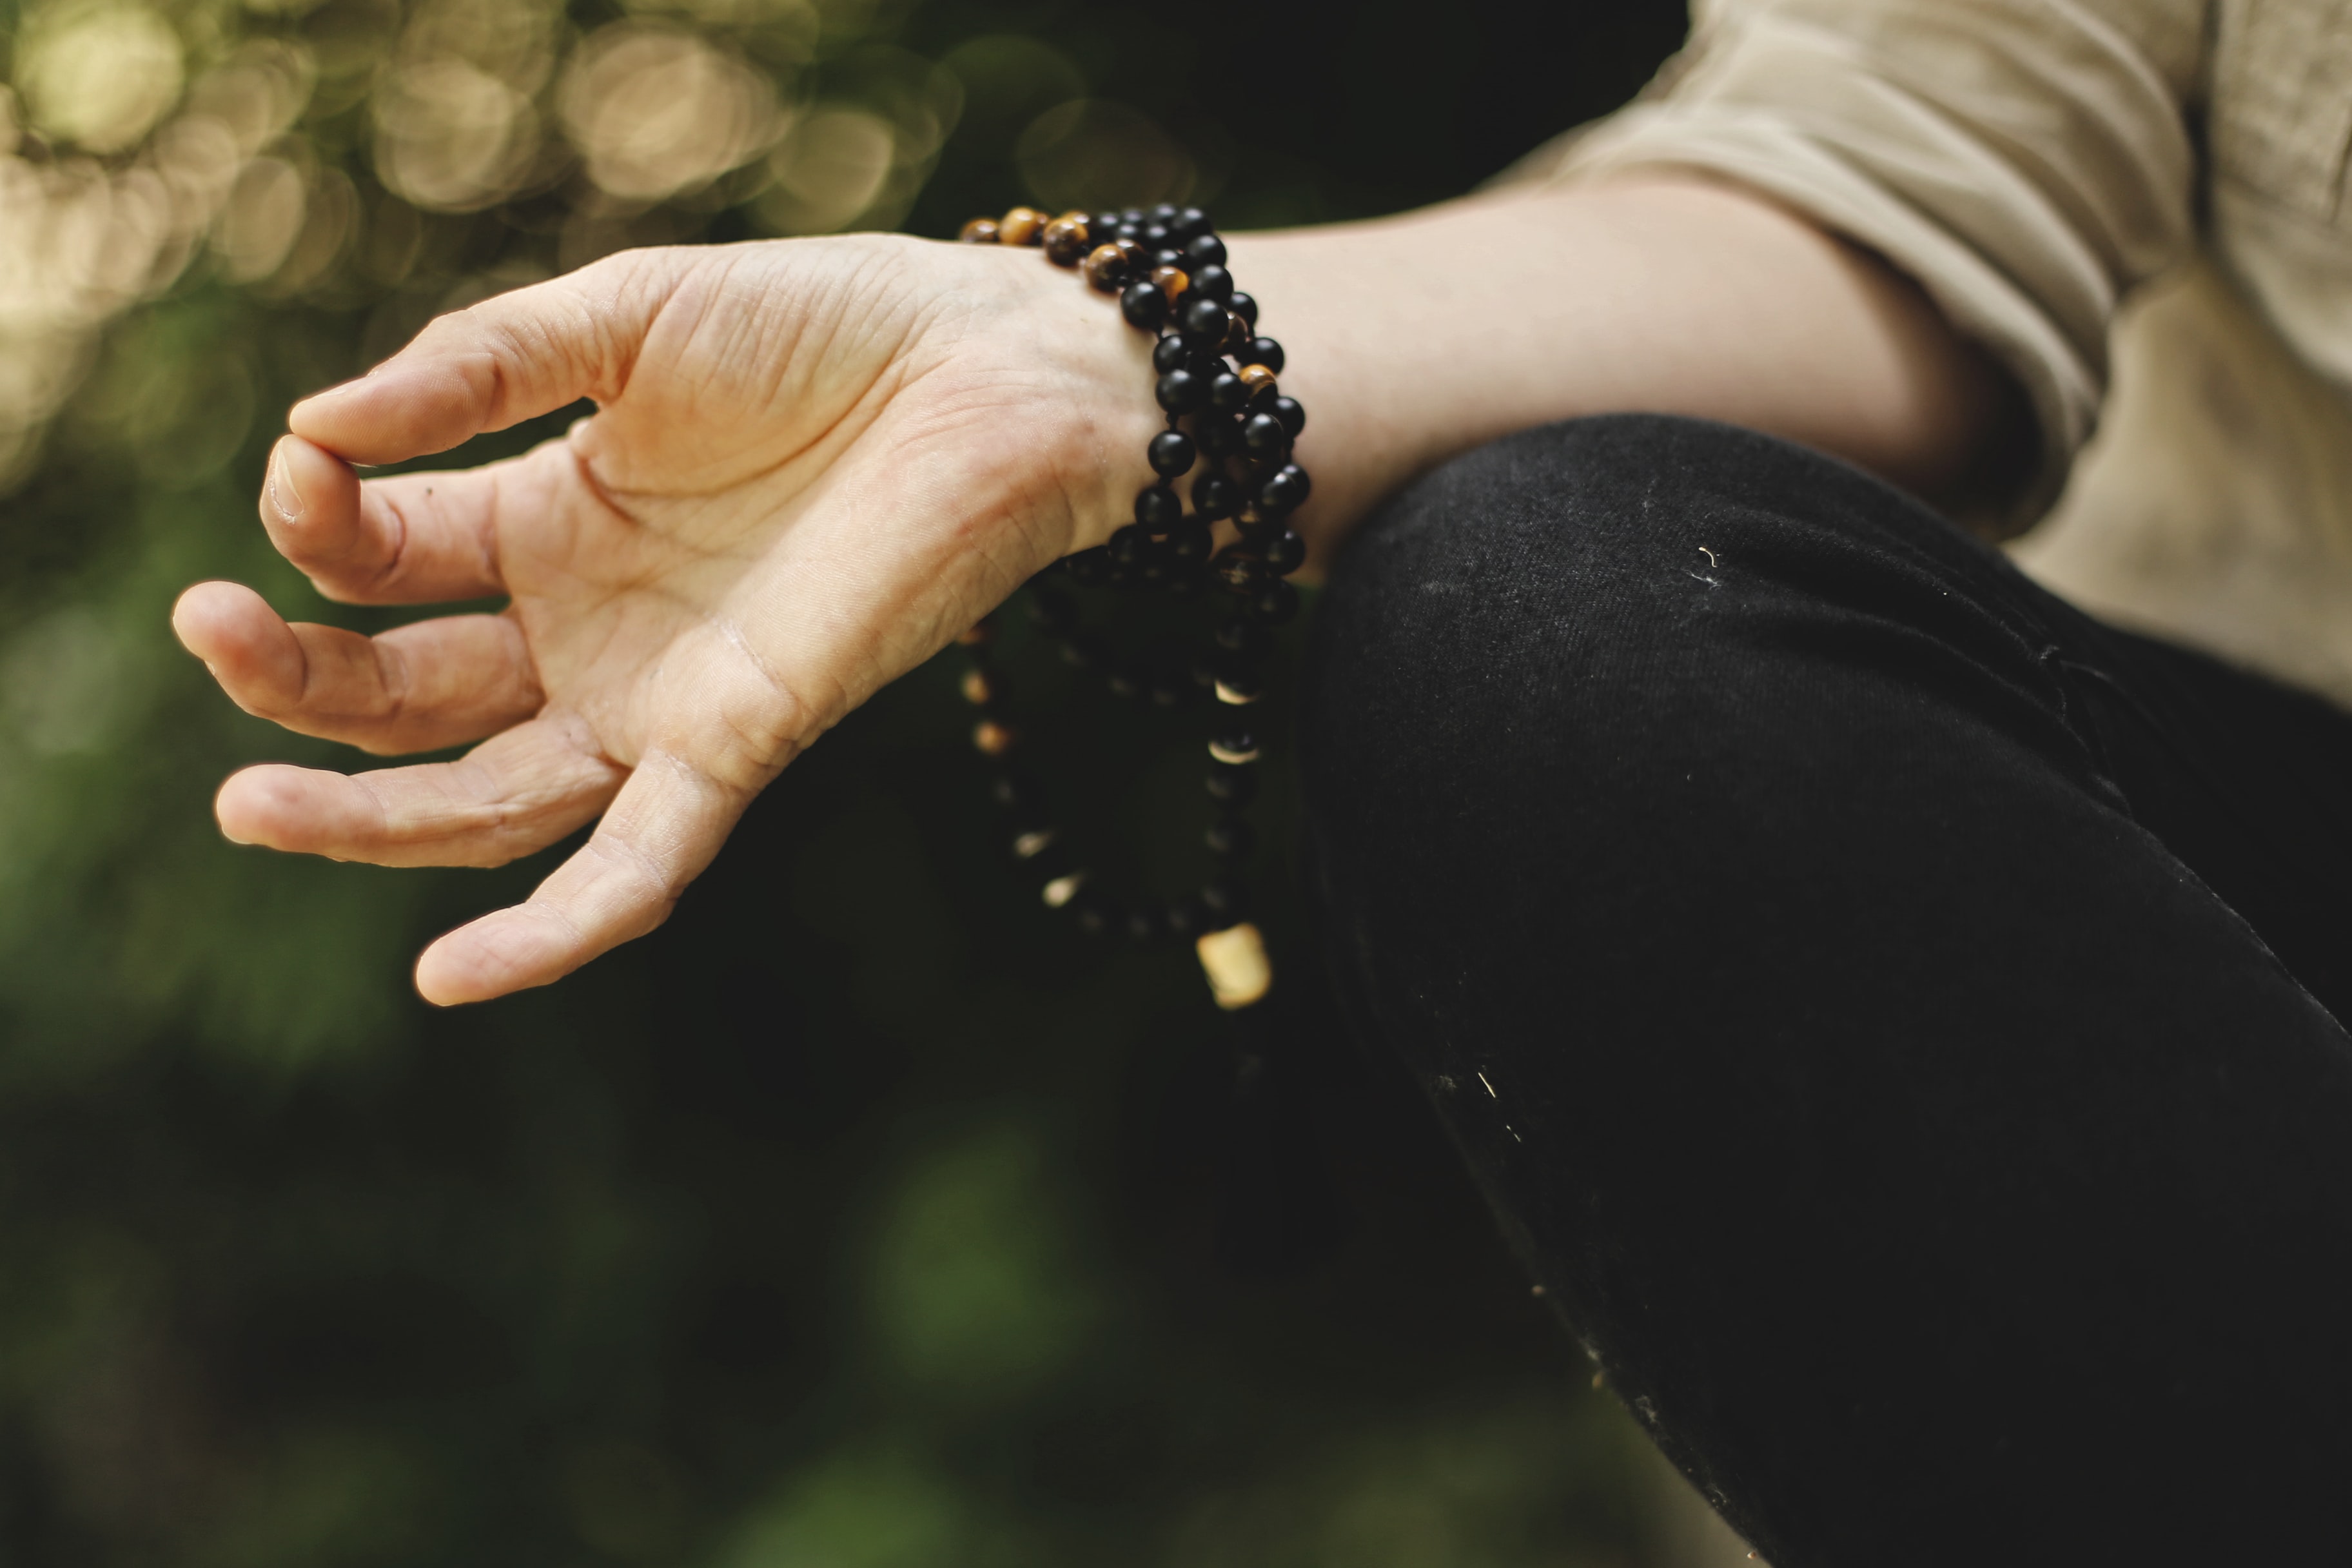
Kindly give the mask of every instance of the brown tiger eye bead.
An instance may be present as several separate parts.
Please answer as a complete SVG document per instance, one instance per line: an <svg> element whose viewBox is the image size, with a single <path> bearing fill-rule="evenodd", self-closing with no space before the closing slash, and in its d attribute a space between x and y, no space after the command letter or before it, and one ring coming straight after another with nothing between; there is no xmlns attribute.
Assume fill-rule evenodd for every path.
<svg viewBox="0 0 2352 1568"><path fill-rule="evenodd" d="M1105 244L1090 251L1085 258L1082 270L1086 280L1097 290L1108 293L1117 292L1123 283L1126 274L1126 259L1116 244Z"/></svg>
<svg viewBox="0 0 2352 1568"><path fill-rule="evenodd" d="M986 244L999 243L1001 227L996 221L986 217L977 217L968 221L961 228L958 237L963 243Z"/></svg>
<svg viewBox="0 0 2352 1568"><path fill-rule="evenodd" d="M1235 313L1229 321L1225 336L1219 347L1219 353L1225 355L1236 354L1245 349L1252 337L1252 329Z"/></svg>
<svg viewBox="0 0 2352 1568"><path fill-rule="evenodd" d="M1150 281L1162 291L1171 310L1179 298L1191 287L1189 276L1180 268L1164 266L1154 268L1150 275Z"/></svg>
<svg viewBox="0 0 2352 1568"><path fill-rule="evenodd" d="M997 692L994 685L986 672L977 669L967 671L961 679L961 692L967 701L976 706L985 706L995 699Z"/></svg>
<svg viewBox="0 0 2352 1568"><path fill-rule="evenodd" d="M1028 246L1041 241L1044 230L1049 220L1045 214L1028 206L1017 206L1005 214L999 223L1000 242L1008 245Z"/></svg>
<svg viewBox="0 0 2352 1568"><path fill-rule="evenodd" d="M1011 751L1015 742L1015 733L1010 727L993 720L983 720L975 726L972 738L975 747L982 753L992 756L1001 756Z"/></svg>
<svg viewBox="0 0 2352 1568"><path fill-rule="evenodd" d="M1143 277L1150 267L1150 253L1143 246L1131 239L1122 238L1114 241L1121 258L1130 276Z"/></svg>
<svg viewBox="0 0 2352 1568"><path fill-rule="evenodd" d="M1274 395L1277 389L1276 376L1273 371L1263 364L1252 363L1242 367L1238 373L1238 378L1249 390L1252 400Z"/></svg>
<svg viewBox="0 0 2352 1568"><path fill-rule="evenodd" d="M1042 242L1049 260L1062 267L1077 266L1087 251L1088 227L1083 215L1066 215L1047 225L1044 230Z"/></svg>

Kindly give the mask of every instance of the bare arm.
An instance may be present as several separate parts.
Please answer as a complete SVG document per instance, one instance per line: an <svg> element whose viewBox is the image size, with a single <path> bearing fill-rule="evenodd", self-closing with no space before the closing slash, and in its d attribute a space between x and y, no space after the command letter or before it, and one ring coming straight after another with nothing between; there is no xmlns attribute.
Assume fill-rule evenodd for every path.
<svg viewBox="0 0 2352 1568"><path fill-rule="evenodd" d="M1847 459L1932 500L1955 501L2002 485L2025 456L2019 395L1979 349L1958 336L1917 289L1877 259L1764 199L1703 179L1664 177L1583 187L1506 190L1379 221L1245 237L1232 243L1234 273L1257 298L1289 358L1284 379L1313 413L1299 450L1318 488L1300 523L1325 548L1343 538L1370 506L1414 475L1496 437L1541 423L1598 413L1640 411L1703 416L1777 435Z"/></svg>

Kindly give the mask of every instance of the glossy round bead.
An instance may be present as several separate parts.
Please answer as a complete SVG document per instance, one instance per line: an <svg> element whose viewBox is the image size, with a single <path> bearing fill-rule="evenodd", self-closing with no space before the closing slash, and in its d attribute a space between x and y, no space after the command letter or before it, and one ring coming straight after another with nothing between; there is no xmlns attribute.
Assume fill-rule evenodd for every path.
<svg viewBox="0 0 2352 1568"><path fill-rule="evenodd" d="M1255 329L1258 317L1259 304L1253 296L1245 292L1235 291L1228 302L1229 309L1248 326Z"/></svg>
<svg viewBox="0 0 2352 1568"><path fill-rule="evenodd" d="M1256 490L1255 499L1260 508L1271 516L1280 516L1294 510L1307 499L1311 487L1306 471L1294 463L1284 465L1260 483Z"/></svg>
<svg viewBox="0 0 2352 1568"><path fill-rule="evenodd" d="M1182 338L1177 335L1169 335L1160 339L1153 349L1153 363L1155 371L1164 374L1181 368L1192 369L1192 358Z"/></svg>
<svg viewBox="0 0 2352 1568"><path fill-rule="evenodd" d="M1155 397L1160 405L1171 414L1181 415L1189 413L1201 406L1206 397L1208 389L1203 380L1190 370L1176 367L1159 377L1155 386Z"/></svg>
<svg viewBox="0 0 2352 1568"><path fill-rule="evenodd" d="M1151 440L1148 449L1148 458L1155 472L1171 478L1183 474L1192 467L1195 459L1195 447L1192 438L1180 431L1164 431Z"/></svg>
<svg viewBox="0 0 2352 1568"><path fill-rule="evenodd" d="M1080 629L1061 639L1058 649L1063 663L1075 669L1090 670L1101 668L1108 658L1107 647L1098 634ZM1108 575L1108 566L1106 561L1102 575Z"/></svg>
<svg viewBox="0 0 2352 1568"><path fill-rule="evenodd" d="M1089 233L1097 238L1098 242L1107 243L1112 239L1122 220L1120 214L1115 211L1105 211L1088 215Z"/></svg>
<svg viewBox="0 0 2352 1568"><path fill-rule="evenodd" d="M1239 356L1246 363L1262 364L1278 374L1284 368L1285 357L1281 345L1275 340L1265 337L1258 337L1250 341Z"/></svg>
<svg viewBox="0 0 2352 1568"><path fill-rule="evenodd" d="M1237 426L1230 417L1207 412L1195 420L1196 432L1202 453L1213 458L1223 458L1240 450L1240 437Z"/></svg>
<svg viewBox="0 0 2352 1568"><path fill-rule="evenodd" d="M1243 805L1255 797L1257 779L1255 769L1248 764L1236 765L1213 762L1205 780L1207 792L1212 798L1228 805Z"/></svg>
<svg viewBox="0 0 2352 1568"><path fill-rule="evenodd" d="M1083 216L1066 215L1047 226L1044 231L1043 245L1049 260L1062 267L1075 267L1080 263L1088 250L1089 226Z"/></svg>
<svg viewBox="0 0 2352 1568"><path fill-rule="evenodd" d="M970 647L984 647L993 640L994 632L992 622L983 618L957 634L955 640L959 646Z"/></svg>
<svg viewBox="0 0 2352 1568"><path fill-rule="evenodd" d="M1253 329L1236 314L1229 317L1226 335L1220 346L1221 354L1234 357L1238 362L1253 340Z"/></svg>
<svg viewBox="0 0 2352 1568"><path fill-rule="evenodd" d="M1150 275L1150 280L1153 286L1160 289L1170 308L1173 309L1180 298L1185 294L1192 285L1192 279L1182 268L1171 265L1163 265L1155 268Z"/></svg>
<svg viewBox="0 0 2352 1568"><path fill-rule="evenodd" d="M1192 287L1201 297L1218 300L1221 304L1229 302L1234 292L1233 275L1221 265L1196 266L1192 274Z"/></svg>
<svg viewBox="0 0 2352 1568"><path fill-rule="evenodd" d="M1149 221L1140 228L1137 239L1148 248L1155 252L1170 248L1171 237L1166 224L1157 221Z"/></svg>
<svg viewBox="0 0 2352 1568"><path fill-rule="evenodd" d="M1290 435L1278 418L1269 412L1260 412L1252 415L1242 423L1241 433L1244 446L1254 457L1267 458L1280 456L1288 450Z"/></svg>
<svg viewBox="0 0 2352 1568"><path fill-rule="evenodd" d="M1270 367L1259 363L1245 363L1235 374L1245 388L1252 402L1278 395L1278 385L1276 374Z"/></svg>
<svg viewBox="0 0 2352 1568"><path fill-rule="evenodd" d="M1181 566L1196 564L1208 560L1212 543L1212 535L1206 523L1196 518L1179 521L1169 529L1166 549L1171 562Z"/></svg>
<svg viewBox="0 0 2352 1568"><path fill-rule="evenodd" d="M1150 253L1153 268L1166 267L1184 269L1184 259L1181 251L1164 247Z"/></svg>
<svg viewBox="0 0 2352 1568"><path fill-rule="evenodd" d="M1197 206L1181 206L1170 224L1171 230L1188 240L1213 231L1208 214Z"/></svg>
<svg viewBox="0 0 2352 1568"><path fill-rule="evenodd" d="M1151 206L1143 216L1147 221L1165 226L1171 224L1179 217L1180 209L1174 203L1163 202Z"/></svg>
<svg viewBox="0 0 2352 1568"><path fill-rule="evenodd" d="M1140 329L1157 331L1166 319L1169 307L1165 294L1148 281L1139 281L1129 285L1120 294L1120 306L1123 316L1132 325Z"/></svg>
<svg viewBox="0 0 2352 1568"><path fill-rule="evenodd" d="M973 728L972 738L976 749L988 755L1000 756L1009 752L1017 742L1015 732L1008 726L995 720L982 720Z"/></svg>
<svg viewBox="0 0 2352 1568"><path fill-rule="evenodd" d="M1258 546L1259 552L1270 569L1278 574L1287 576L1304 563L1307 549L1303 537L1294 530L1285 528L1272 539Z"/></svg>
<svg viewBox="0 0 2352 1568"><path fill-rule="evenodd" d="M1243 595L1253 594L1268 580L1270 575L1265 563L1255 555L1238 547L1229 547L1219 552L1211 563L1211 570L1229 591Z"/></svg>
<svg viewBox="0 0 2352 1568"><path fill-rule="evenodd" d="M1228 258L1224 241L1213 234L1194 237L1183 249L1188 262L1196 267L1214 266L1223 268Z"/></svg>
<svg viewBox="0 0 2352 1568"><path fill-rule="evenodd" d="M1196 299L1182 311L1181 327L1186 336L1210 342L1217 342L1223 340L1231 320L1230 314L1222 303L1210 299Z"/></svg>
<svg viewBox="0 0 2352 1568"><path fill-rule="evenodd" d="M1212 691L1221 703L1238 706L1256 702L1265 693L1264 677L1256 660L1234 654L1222 654L1211 664Z"/></svg>
<svg viewBox="0 0 2352 1568"><path fill-rule="evenodd" d="M1255 763L1261 754L1259 743L1254 731L1236 716L1217 727L1207 743L1210 753L1216 761L1231 764Z"/></svg>
<svg viewBox="0 0 2352 1568"><path fill-rule="evenodd" d="M1213 854L1225 858L1242 858L1252 853L1256 844L1255 833L1247 823L1235 818L1226 817L1212 823L1203 835L1204 844Z"/></svg>
<svg viewBox="0 0 2352 1568"><path fill-rule="evenodd" d="M1251 393L1249 387L1236 375L1228 372L1219 374L1212 378L1206 390L1208 406L1221 414L1230 415L1238 413L1250 402Z"/></svg>
<svg viewBox="0 0 2352 1568"><path fill-rule="evenodd" d="M1240 501L1240 488L1230 479L1215 473L1205 473L1195 481L1192 492L1193 510L1203 520L1213 521L1231 516Z"/></svg>
<svg viewBox="0 0 2352 1568"><path fill-rule="evenodd" d="M964 224L959 233L959 239L963 243L992 244L1000 243L1000 226L995 220L984 217L976 217Z"/></svg>
<svg viewBox="0 0 2352 1568"><path fill-rule="evenodd" d="M1194 937L1206 929L1207 909L1196 894L1188 894L1170 901L1162 915L1168 930L1173 935L1182 938Z"/></svg>
<svg viewBox="0 0 2352 1568"><path fill-rule="evenodd" d="M1003 690L989 671L975 668L966 671L959 686L964 699L972 705L984 708L1000 700Z"/></svg>
<svg viewBox="0 0 2352 1568"><path fill-rule="evenodd" d="M1117 565L1129 566L1139 563L1150 552L1150 541L1145 530L1139 524L1128 524L1115 530L1106 546L1110 561Z"/></svg>
<svg viewBox="0 0 2352 1568"><path fill-rule="evenodd" d="M1083 275L1090 286L1103 292L1115 292L1126 278L1126 261L1115 244L1103 244L1088 252L1082 265Z"/></svg>
<svg viewBox="0 0 2352 1568"><path fill-rule="evenodd" d="M1083 586L1090 586L1099 583L1109 563L1107 552L1100 546L1078 552L1065 559L1063 563L1065 572L1073 581Z"/></svg>
<svg viewBox="0 0 2352 1568"><path fill-rule="evenodd" d="M1306 411L1297 400L1289 397L1277 395L1268 408L1282 423L1285 428L1294 438L1303 432L1307 422Z"/></svg>
<svg viewBox="0 0 2352 1568"><path fill-rule="evenodd" d="M1220 621L1213 631L1213 639L1220 648L1248 659L1261 658L1270 649L1272 638L1263 626L1248 620L1235 618Z"/></svg>
<svg viewBox="0 0 2352 1568"><path fill-rule="evenodd" d="M1066 634L1077 624L1078 614L1076 606L1066 594L1050 588L1035 587L1032 591L1028 603L1028 613L1033 625L1049 637Z"/></svg>
<svg viewBox="0 0 2352 1568"><path fill-rule="evenodd" d="M1296 615L1298 603L1297 590L1287 582L1276 577L1265 583L1246 601L1251 615L1265 625L1284 625Z"/></svg>
<svg viewBox="0 0 2352 1568"><path fill-rule="evenodd" d="M1114 241L1130 277L1140 277L1149 272L1151 264L1150 251L1129 238L1123 237Z"/></svg>
<svg viewBox="0 0 2352 1568"><path fill-rule="evenodd" d="M1044 229L1050 221L1047 215L1029 206L1016 206L1005 214L999 223L1000 242L1007 245L1028 246L1042 242Z"/></svg>
<svg viewBox="0 0 2352 1568"><path fill-rule="evenodd" d="M1251 902L1247 885L1236 879L1223 878L1201 889L1201 898L1210 911L1213 922L1219 922L1219 929L1239 921L1246 916Z"/></svg>
<svg viewBox="0 0 2352 1568"><path fill-rule="evenodd" d="M1165 533L1181 522L1183 516L1182 502L1171 489L1163 484L1144 487L1138 494L1134 509L1136 524L1154 534Z"/></svg>

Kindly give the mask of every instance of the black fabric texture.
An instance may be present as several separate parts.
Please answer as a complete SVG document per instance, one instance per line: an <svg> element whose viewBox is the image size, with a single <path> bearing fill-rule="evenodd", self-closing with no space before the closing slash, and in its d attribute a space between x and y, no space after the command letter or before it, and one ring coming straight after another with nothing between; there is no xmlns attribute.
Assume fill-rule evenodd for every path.
<svg viewBox="0 0 2352 1568"><path fill-rule="evenodd" d="M1612 416L1523 432L1446 466L1383 507L1337 564L1310 639L1301 738L1307 872L1350 1023L1421 1079L1535 1278L1659 1444L1777 1568L2062 1563L2352 1562L2352 720L2319 700L2084 616L1910 498L1834 461L1748 432L1663 416Z"/></svg>

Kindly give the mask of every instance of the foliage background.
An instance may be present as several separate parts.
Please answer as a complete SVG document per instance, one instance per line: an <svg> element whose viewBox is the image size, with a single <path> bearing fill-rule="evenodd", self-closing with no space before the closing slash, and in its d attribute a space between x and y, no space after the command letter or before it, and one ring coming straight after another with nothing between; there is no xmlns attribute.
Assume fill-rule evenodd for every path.
<svg viewBox="0 0 2352 1568"><path fill-rule="evenodd" d="M1017 898L996 857L949 668L919 671L844 725L772 790L668 928L555 989L450 1016L423 1009L404 982L423 939L525 889L547 861L488 872L382 872L232 848L210 826L211 788L247 760L352 761L235 713L167 636L171 598L205 575L253 581L297 618L383 624L320 601L266 550L251 502L283 406L387 353L431 315L625 246L895 226L934 236L1017 200L1211 199L1228 227L1369 216L1454 194L1631 92L1681 35L1676 4L1045 0L0 0L0 1564L662 1564L790 1568L1089 1564L1618 1565L1666 1562L1648 1458L1506 1258L1410 1088L1346 1045L1308 988L1296 1039L1318 1155L1309 1167L1234 1175L1216 1017L1182 960L1092 949ZM1196 783L1123 714L1085 715L1118 761L1108 794L1154 863L1185 855ZM1337 1209L1266 1268L1218 1264L1220 1208L1310 1215L1327 1188ZM560 429L562 416L450 458L470 462Z"/></svg>

